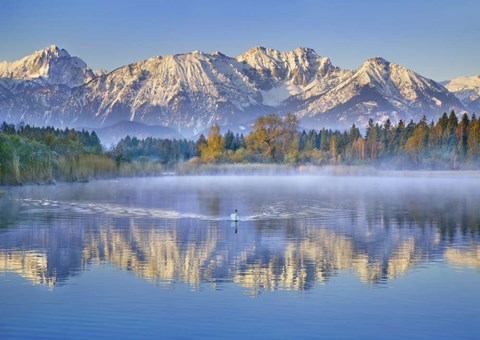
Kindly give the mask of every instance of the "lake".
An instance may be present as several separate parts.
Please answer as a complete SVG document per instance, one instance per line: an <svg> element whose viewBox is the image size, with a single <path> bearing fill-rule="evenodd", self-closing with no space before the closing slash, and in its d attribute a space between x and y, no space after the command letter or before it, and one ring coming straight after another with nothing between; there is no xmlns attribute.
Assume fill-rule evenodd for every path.
<svg viewBox="0 0 480 340"><path fill-rule="evenodd" d="M393 172L367 176L217 176L141 178L68 184L8 188L0 201L0 338L203 338L250 339L283 338L478 338L480 331L480 172ZM240 219L236 224L228 219L236 208Z"/></svg>

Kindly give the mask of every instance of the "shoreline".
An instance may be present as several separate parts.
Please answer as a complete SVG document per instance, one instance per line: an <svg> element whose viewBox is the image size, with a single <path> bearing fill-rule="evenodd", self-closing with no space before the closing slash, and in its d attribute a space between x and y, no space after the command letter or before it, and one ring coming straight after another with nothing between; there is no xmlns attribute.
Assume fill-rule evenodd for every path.
<svg viewBox="0 0 480 340"><path fill-rule="evenodd" d="M240 164L200 165L195 170L189 169L187 172L180 168L176 173L175 171L144 175L126 176L111 176L86 179L74 181L51 181L43 183L39 182L24 183L13 185L0 185L0 198L4 196L8 193L5 189L27 186L54 186L58 184L75 184L88 183L98 181L103 181L129 179L168 177L187 177L220 176L245 177L254 176L294 176L343 177L410 177L415 178L422 177L426 178L431 177L463 177L470 175L480 176L480 170L450 170L398 169L378 169L373 167L363 166L326 166L304 165L297 166L293 165L273 164L253 163L251 164Z"/></svg>

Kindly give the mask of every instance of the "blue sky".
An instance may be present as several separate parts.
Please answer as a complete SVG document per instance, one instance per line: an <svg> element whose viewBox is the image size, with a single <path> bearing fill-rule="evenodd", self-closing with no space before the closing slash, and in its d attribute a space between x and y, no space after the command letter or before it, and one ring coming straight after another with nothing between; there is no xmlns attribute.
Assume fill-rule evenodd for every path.
<svg viewBox="0 0 480 340"><path fill-rule="evenodd" d="M474 0L445 1L441 0L367 1L356 0L316 1L297 0L293 1L248 0L238 1L197 0L155 1L138 0L134 1L111 0L107 1L39 1L3 0L0 13L0 60L14 60L54 43L81 58L93 68L113 69L122 65L157 55L189 52L197 49L206 52L220 51L233 57L256 45L288 51L299 46L311 47L320 55L330 57L335 66L354 69L369 57L378 56L403 65L427 77L440 81L460 75L480 75L480 1Z"/></svg>

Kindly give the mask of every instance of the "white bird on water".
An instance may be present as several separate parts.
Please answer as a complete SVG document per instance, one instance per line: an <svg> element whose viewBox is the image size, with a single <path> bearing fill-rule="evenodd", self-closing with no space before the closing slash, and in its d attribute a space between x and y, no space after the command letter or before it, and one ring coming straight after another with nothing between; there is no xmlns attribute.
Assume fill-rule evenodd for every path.
<svg viewBox="0 0 480 340"><path fill-rule="evenodd" d="M237 222L238 222L239 218L238 217L238 212L236 208L235 211L232 215L231 213L231 220Z"/></svg>

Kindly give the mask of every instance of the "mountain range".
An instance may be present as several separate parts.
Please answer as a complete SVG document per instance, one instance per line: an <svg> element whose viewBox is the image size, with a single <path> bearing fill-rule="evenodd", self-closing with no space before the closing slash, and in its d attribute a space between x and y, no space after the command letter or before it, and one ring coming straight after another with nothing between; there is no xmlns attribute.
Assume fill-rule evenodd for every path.
<svg viewBox="0 0 480 340"><path fill-rule="evenodd" d="M0 63L0 120L12 123L22 122L39 125L100 128L126 121L171 128L167 132L172 136L172 128L185 136L192 136L215 123L235 130L249 126L258 116L270 113L282 115L292 112L300 118L302 126L310 128L348 128L353 124L364 127L370 118L382 124L388 117L394 124L400 120L419 119L424 115L434 120L444 112L477 112L480 107L480 77L460 77L440 84L404 67L379 57L368 59L356 70L342 69L333 65L329 58L320 56L311 48L298 48L292 51L284 52L257 46L236 57L229 57L220 52L204 53L199 51L183 54L158 56L117 68L110 72L92 70L85 62L54 45L16 61ZM128 131L129 124L123 122L123 127Z"/></svg>
<svg viewBox="0 0 480 340"><path fill-rule="evenodd" d="M480 75L476 76L466 77L460 76L448 81L441 82L450 92L454 93L469 110L473 112L480 113Z"/></svg>

